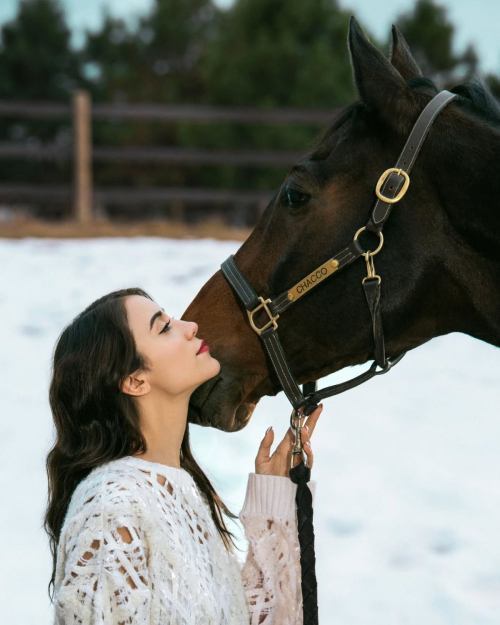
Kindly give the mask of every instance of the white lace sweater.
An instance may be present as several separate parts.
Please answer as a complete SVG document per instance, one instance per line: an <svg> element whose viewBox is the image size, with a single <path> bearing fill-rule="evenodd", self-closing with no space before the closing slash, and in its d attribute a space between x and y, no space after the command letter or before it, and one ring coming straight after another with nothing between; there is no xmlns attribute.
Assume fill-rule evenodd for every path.
<svg viewBox="0 0 500 625"><path fill-rule="evenodd" d="M297 486L287 477L269 476L250 473L243 507L239 515L249 544L246 560L242 565L234 553L228 552L213 522L206 499L186 470L127 456L95 468L75 489L64 522L58 546L54 604L54 625L67 625L143 625L302 625L302 603L300 563L295 496ZM309 485L314 499L316 481L309 481Z"/></svg>

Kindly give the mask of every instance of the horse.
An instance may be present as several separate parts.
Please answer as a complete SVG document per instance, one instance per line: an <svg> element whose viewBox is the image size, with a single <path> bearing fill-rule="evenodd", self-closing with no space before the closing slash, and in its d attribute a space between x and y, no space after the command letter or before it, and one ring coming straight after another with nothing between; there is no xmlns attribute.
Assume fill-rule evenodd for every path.
<svg viewBox="0 0 500 625"><path fill-rule="evenodd" d="M387 354L405 353L439 336L457 331L500 347L500 210L498 205L499 179L494 175L500 159L500 105L487 86L477 79L448 89L457 95L436 119L414 164L409 191L393 210L384 230L385 247L376 257L377 272L382 278L381 308ZM271 300L350 242L355 232L368 221L375 197L374 188L383 171L392 167L421 111L439 91L433 80L423 76L403 36L394 24L388 58L372 44L354 17L350 16L347 43L358 100L342 108L308 154L290 169L282 184L270 200L252 232L233 257L256 292ZM205 283L181 317L198 323L199 333L221 364L220 373L200 386L191 396L188 422L232 432L246 427L261 397L279 393L282 389L257 334L250 327L246 311L220 270ZM359 260L311 291L279 318L279 336L297 383L312 382L346 367L364 364L374 356L370 315L360 283L366 274L365 264ZM379 243L373 233L363 231L360 236L364 249L373 249Z"/></svg>

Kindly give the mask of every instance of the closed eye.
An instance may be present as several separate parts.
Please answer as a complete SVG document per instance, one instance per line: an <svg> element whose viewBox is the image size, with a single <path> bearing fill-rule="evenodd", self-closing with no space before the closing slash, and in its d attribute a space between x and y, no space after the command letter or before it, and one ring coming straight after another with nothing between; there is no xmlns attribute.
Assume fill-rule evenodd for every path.
<svg viewBox="0 0 500 625"><path fill-rule="evenodd" d="M166 332L170 329L170 325L171 321L170 319L169 322L167 322L163 328L159 333L160 334L164 332Z"/></svg>

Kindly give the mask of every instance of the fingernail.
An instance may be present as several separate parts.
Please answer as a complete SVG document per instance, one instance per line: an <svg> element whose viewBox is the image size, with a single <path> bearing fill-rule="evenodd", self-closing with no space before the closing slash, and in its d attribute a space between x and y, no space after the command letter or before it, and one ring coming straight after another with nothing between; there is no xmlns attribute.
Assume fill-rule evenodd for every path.
<svg viewBox="0 0 500 625"><path fill-rule="evenodd" d="M322 410L323 409L323 405L321 402L319 406Z"/></svg>
<svg viewBox="0 0 500 625"><path fill-rule="evenodd" d="M271 428L272 430L272 426L270 426L266 431L265 435L267 435L267 433L268 433Z"/></svg>
<svg viewBox="0 0 500 625"><path fill-rule="evenodd" d="M305 427L309 433L309 429L308 425L305 425Z"/></svg>
<svg viewBox="0 0 500 625"><path fill-rule="evenodd" d="M307 442L303 445L310 447L311 447L310 443L308 442Z"/></svg>

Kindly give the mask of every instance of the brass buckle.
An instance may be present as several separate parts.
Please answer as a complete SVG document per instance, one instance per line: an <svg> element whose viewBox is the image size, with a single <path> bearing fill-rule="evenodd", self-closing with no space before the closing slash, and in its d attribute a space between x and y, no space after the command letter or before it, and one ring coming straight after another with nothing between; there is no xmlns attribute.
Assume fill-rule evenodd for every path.
<svg viewBox="0 0 500 625"><path fill-rule="evenodd" d="M279 318L279 314L275 316L272 315L267 305L267 304L271 302L271 299L264 300L260 295L258 298L261 303L255 309L251 311L247 310L248 315L250 324L252 327L258 334L260 336L262 332L268 328L272 324L275 330L279 327L275 320ZM264 308L270 319L263 327L259 328L256 326L253 320L253 316L260 308Z"/></svg>
<svg viewBox="0 0 500 625"><path fill-rule="evenodd" d="M399 201L405 194L408 188L410 181L409 177L407 173L401 169L395 168L390 168L385 171L380 177L375 190L376 194L378 198L385 202L390 203L395 203ZM385 196L380 193L380 189L382 185L388 176L392 172L396 172L396 173L405 177L405 181L403 186L397 195L393 198L389 198Z"/></svg>

